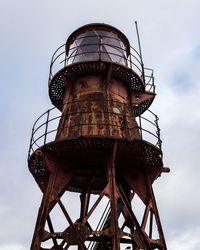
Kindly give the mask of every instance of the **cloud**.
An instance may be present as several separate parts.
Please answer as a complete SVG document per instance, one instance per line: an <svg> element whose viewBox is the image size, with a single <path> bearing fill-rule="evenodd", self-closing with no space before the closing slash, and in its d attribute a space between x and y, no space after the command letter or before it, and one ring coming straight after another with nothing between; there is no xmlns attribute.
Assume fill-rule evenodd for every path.
<svg viewBox="0 0 200 250"><path fill-rule="evenodd" d="M9 245L4 245L0 246L0 250L26 250L28 249L23 246L19 245L11 245L7 244Z"/></svg>
<svg viewBox="0 0 200 250"><path fill-rule="evenodd" d="M180 234L179 232L175 233L177 234L173 236L173 238L168 247L170 248L168 249L179 250L194 250L198 249L200 242L199 236L200 232L199 228L198 230L193 229L195 230L184 231L186 232ZM191 234L192 232L192 236L191 238Z"/></svg>

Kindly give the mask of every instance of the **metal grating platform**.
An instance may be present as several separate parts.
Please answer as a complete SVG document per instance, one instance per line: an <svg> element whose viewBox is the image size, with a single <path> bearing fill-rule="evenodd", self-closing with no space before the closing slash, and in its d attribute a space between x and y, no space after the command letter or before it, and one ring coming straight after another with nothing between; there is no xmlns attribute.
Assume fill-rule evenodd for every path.
<svg viewBox="0 0 200 250"><path fill-rule="evenodd" d="M133 70L129 68L116 63L105 62L101 61L91 61L89 62L85 62L73 64L65 67L55 74L49 81L49 95L51 100L54 105L60 109L62 109L63 97L64 90L66 89L67 85L66 85L68 81L72 81L81 76L88 75L88 74L103 75L107 76L107 75L111 66L112 68L112 77L118 79L122 80L128 87L132 91L145 91L144 85L142 80Z"/></svg>
<svg viewBox="0 0 200 250"><path fill-rule="evenodd" d="M40 148L32 154L29 160L29 169L34 177L39 180L41 177L48 178L48 170L45 161L45 155L52 154L61 159L65 159L65 162L69 162L73 159L76 154L75 161L73 162L74 170L76 173L76 180L72 181L70 186L68 186L68 190L73 191L80 192L90 176L95 176L98 171L99 173L95 178L99 180L100 179L103 187L105 176L102 176L103 165L103 160L110 151L117 139L109 138L88 138L73 138L66 140L49 143ZM126 168L130 175L135 175L135 172L145 169L152 180L152 182L156 179L161 172L161 169L163 165L162 161L161 152L158 148L147 142L140 140L129 141L127 140L118 140L118 144L116 164L116 169L122 172ZM98 193L101 188L99 185L97 188L95 180L92 184L92 193ZM81 164L85 165L81 162L86 162L88 166L93 166L88 168L86 167L83 168ZM127 165L123 165L125 161Z"/></svg>

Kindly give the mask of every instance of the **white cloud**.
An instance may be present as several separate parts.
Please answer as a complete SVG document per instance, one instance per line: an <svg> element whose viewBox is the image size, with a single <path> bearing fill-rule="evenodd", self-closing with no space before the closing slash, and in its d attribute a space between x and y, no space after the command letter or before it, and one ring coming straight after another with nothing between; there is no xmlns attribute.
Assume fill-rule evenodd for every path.
<svg viewBox="0 0 200 250"><path fill-rule="evenodd" d="M1 247L0 245L0 250L27 250L27 248L23 246L19 245L2 245Z"/></svg>
<svg viewBox="0 0 200 250"><path fill-rule="evenodd" d="M168 247L170 248L168 249L179 250L195 250L199 248L200 240L199 236L200 232L200 230L196 230L192 229L190 231L186 231L182 233L181 234L177 232L176 236L175 234L173 240L171 241Z"/></svg>

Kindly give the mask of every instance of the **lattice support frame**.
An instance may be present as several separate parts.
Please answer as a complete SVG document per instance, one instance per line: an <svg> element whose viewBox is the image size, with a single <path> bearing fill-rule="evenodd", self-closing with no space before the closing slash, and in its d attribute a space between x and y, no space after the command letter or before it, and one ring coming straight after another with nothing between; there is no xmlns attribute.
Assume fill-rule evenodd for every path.
<svg viewBox="0 0 200 250"><path fill-rule="evenodd" d="M143 249L147 250L154 249L166 250L167 249L160 221L153 190L147 176L145 176L146 189L148 190L148 200L144 203L145 208L142 220L140 224L133 208L134 196L138 194L131 188L127 189L128 183L122 185L118 180L118 176L116 176L115 161L118 141L116 141L111 150L110 154L106 160L107 164L107 183L92 206L89 208L90 199L91 193L86 191L80 195L80 217L74 221L70 216L65 205L61 200L62 195L64 194L67 186L73 174L72 172L64 173L62 168L59 164L52 160L51 156L46 157L46 162L50 175L47 187L43 192L43 197L39 211L32 243L31 250L59 250L70 249L71 246L77 246L78 250L87 249L92 249L96 250L105 249L112 249L119 250L123 244L129 244L135 250ZM98 207L103 197L107 197L110 205L110 212L100 230L96 230L91 227L88 220ZM69 226L61 232L55 232L53 224L50 217L50 212L54 209L55 205L59 206ZM50 240L52 241L50 248L43 248L41 243ZM158 239L153 239L153 230L158 230ZM119 225L119 217L122 213L124 220L123 225ZM125 231L125 227L129 228L129 232ZM44 228L46 223L49 229ZM96 218L98 222L101 218ZM88 244L85 242L91 242Z"/></svg>

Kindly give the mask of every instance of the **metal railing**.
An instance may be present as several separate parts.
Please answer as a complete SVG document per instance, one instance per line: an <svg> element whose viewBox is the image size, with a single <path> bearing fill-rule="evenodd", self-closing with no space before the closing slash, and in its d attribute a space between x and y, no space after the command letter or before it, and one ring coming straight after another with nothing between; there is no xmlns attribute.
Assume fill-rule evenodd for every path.
<svg viewBox="0 0 200 250"><path fill-rule="evenodd" d="M85 109L75 113L67 113L63 115L55 108L51 108L41 115L35 122L32 129L32 133L30 141L30 145L28 155L28 159L31 154L41 147L48 143L55 141L56 136L59 129L60 129L59 125L60 119L64 116L71 116L76 115L80 112L80 116L85 113L89 113L106 112L115 115L116 113L109 111L90 111ZM63 129L75 126L95 125L105 125L103 126L122 128L125 130L137 129L139 132L141 140L149 142L155 146L161 149L162 142L160 138L160 129L158 123L158 118L152 111L148 110L142 116L140 115L135 118L137 122L137 127L129 127L124 124L120 126L112 123L101 123L103 124L84 122L80 120L79 125L64 125ZM128 110L132 107L126 105ZM107 136L112 137L111 134ZM106 101L109 102L109 100Z"/></svg>
<svg viewBox="0 0 200 250"><path fill-rule="evenodd" d="M120 64L131 69L140 77L144 84L146 92L147 91L155 92L155 86L154 81L153 70L149 68L145 68L143 65L142 59L140 55L137 50L130 46L130 53L127 57L126 53L126 49L122 46L118 46L107 42L103 42L102 38L106 38L118 40L120 45L121 40L111 37L105 36L103 37L99 37L98 42L83 44L74 43L66 51L66 44L61 45L54 53L51 60L50 68L49 81L51 81L54 76L58 71L67 66L72 65L76 63L91 61L100 61L111 62L115 63ZM95 36L89 36L86 38L98 38ZM106 48L104 50L101 48Z"/></svg>

